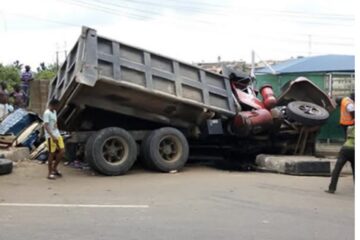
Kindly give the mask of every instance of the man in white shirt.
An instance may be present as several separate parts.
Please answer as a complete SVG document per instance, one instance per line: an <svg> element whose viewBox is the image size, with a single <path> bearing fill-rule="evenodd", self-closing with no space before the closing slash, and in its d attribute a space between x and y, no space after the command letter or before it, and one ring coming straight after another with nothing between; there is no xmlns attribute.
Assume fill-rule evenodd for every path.
<svg viewBox="0 0 360 240"><path fill-rule="evenodd" d="M48 174L47 178L53 180L57 177L61 177L62 175L57 168L59 163L63 157L64 153L64 142L57 125L57 109L59 105L59 101L56 99L52 99L49 103L48 109L44 113L43 117L45 132L46 141L49 152L48 167Z"/></svg>

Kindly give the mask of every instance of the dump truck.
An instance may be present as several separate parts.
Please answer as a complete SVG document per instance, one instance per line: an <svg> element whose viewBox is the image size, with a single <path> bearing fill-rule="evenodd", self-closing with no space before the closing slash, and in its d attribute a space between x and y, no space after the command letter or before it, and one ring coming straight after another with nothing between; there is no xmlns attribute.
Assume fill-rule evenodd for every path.
<svg viewBox="0 0 360 240"><path fill-rule="evenodd" d="M217 73L143 49L98 35L95 29L83 27L80 36L49 86L49 99L58 99L60 103L58 114L58 122L60 129L71 133L73 141L83 143L85 158L93 169L105 175L124 175L133 165L138 158L149 168L163 172L181 171L191 154L214 154L225 156L236 153L240 162L242 156L264 152L273 152L285 154L307 154L313 151L316 133L334 109L334 102L321 90L305 78L301 77L284 85L281 96L275 96L270 85L262 86L258 91L254 86L255 78L242 73L226 65Z"/></svg>

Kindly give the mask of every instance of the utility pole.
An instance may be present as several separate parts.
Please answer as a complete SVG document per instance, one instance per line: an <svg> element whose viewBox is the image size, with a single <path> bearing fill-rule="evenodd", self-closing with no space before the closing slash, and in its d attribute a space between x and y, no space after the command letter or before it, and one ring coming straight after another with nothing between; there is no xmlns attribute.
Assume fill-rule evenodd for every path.
<svg viewBox="0 0 360 240"><path fill-rule="evenodd" d="M312 41L312 37L310 33L308 36L308 52L309 50L308 55L311 56Z"/></svg>
<svg viewBox="0 0 360 240"><path fill-rule="evenodd" d="M64 43L60 45L57 41L56 46L56 61L57 71L60 67L60 62L62 63L66 60L68 52L67 51L67 43L65 40Z"/></svg>
<svg viewBox="0 0 360 240"><path fill-rule="evenodd" d="M255 77L255 52L253 49L251 52L251 75L250 73L251 77Z"/></svg>
<svg viewBox="0 0 360 240"><path fill-rule="evenodd" d="M2 16L3 20L3 24L4 32L7 32L7 24L5 12L4 12L0 10L0 15Z"/></svg>
<svg viewBox="0 0 360 240"><path fill-rule="evenodd" d="M56 68L57 72L59 69L59 45L60 44L56 43L56 66L57 70Z"/></svg>
<svg viewBox="0 0 360 240"><path fill-rule="evenodd" d="M67 43L65 40L64 45L64 50L65 60L67 57Z"/></svg>
<svg viewBox="0 0 360 240"><path fill-rule="evenodd" d="M274 75L278 73L267 63L267 62L262 60L258 54L256 54L256 56L269 70L270 68L270 70ZM255 56L255 51L254 54Z"/></svg>

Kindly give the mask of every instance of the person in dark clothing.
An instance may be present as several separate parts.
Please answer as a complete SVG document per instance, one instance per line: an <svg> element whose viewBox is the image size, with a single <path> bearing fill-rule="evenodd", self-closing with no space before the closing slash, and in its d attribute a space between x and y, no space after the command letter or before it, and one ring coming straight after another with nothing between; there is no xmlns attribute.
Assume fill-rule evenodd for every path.
<svg viewBox="0 0 360 240"><path fill-rule="evenodd" d="M355 98L355 93L351 93L350 96L342 98L341 99L339 103L340 107L340 126L343 128L344 132L345 139L347 139L347 130L348 126L350 126L354 124L354 119L351 114L352 111L354 111L355 105L354 106Z"/></svg>
<svg viewBox="0 0 360 240"><path fill-rule="evenodd" d="M4 82L0 82L0 104L8 104L8 97L7 84Z"/></svg>
<svg viewBox="0 0 360 240"><path fill-rule="evenodd" d="M347 127L347 138L341 149L334 169L332 173L331 180L328 190L326 190L326 192L331 193L335 193L339 177L342 169L348 160L351 164L354 182L355 180L355 125ZM355 111L352 111L351 114L354 119L355 119Z"/></svg>
<svg viewBox="0 0 360 240"><path fill-rule="evenodd" d="M25 92L21 89L20 84L19 86L18 84L14 86L14 92L11 93L10 96L11 97L14 99L14 106L17 110L17 108L22 108L26 107L26 96Z"/></svg>
<svg viewBox="0 0 360 240"><path fill-rule="evenodd" d="M1 90L7 93L8 92L7 89L7 84L5 82L1 82L0 85Z"/></svg>
<svg viewBox="0 0 360 240"><path fill-rule="evenodd" d="M33 74L31 70L30 66L26 65L25 67L25 71L21 74L21 78L22 84L21 82L21 87L23 91L26 95L26 103L25 101L26 106L27 106L29 102L30 90L30 83L33 79Z"/></svg>

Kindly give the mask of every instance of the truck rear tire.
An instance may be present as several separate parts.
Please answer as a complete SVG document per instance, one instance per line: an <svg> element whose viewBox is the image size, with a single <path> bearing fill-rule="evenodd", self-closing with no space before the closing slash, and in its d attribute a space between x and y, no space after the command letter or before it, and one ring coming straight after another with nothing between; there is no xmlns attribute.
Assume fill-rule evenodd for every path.
<svg viewBox="0 0 360 240"><path fill-rule="evenodd" d="M178 130L174 128L169 127L165 127L154 131L148 136L143 140L142 147L142 152L145 165L155 170L163 172L168 172L181 170L184 166L188 159L189 153L189 148L188 143L184 135Z"/></svg>
<svg viewBox="0 0 360 240"><path fill-rule="evenodd" d="M137 146L135 141L131 135L127 131L123 129L114 127L110 127L101 130L91 136L87 142L85 150L85 155L86 159L91 167L95 170L105 175L113 176L114 175L123 175L132 167L135 162L137 155Z"/></svg>
<svg viewBox="0 0 360 240"><path fill-rule="evenodd" d="M96 167L93 163L95 162L92 159L92 152L93 144L95 137L97 133L97 131L90 136L86 142L84 152L84 156L85 160L93 170L98 171L96 168Z"/></svg>
<svg viewBox="0 0 360 240"><path fill-rule="evenodd" d="M148 139L150 136L154 131L150 131L152 132L148 132L144 137L141 143L140 150L140 159L139 159L144 167L150 170L156 170L154 166L150 160L149 162L149 158L144 156L148 154L146 149L150 147L147 146L149 141Z"/></svg>

